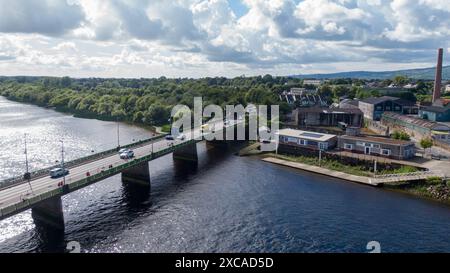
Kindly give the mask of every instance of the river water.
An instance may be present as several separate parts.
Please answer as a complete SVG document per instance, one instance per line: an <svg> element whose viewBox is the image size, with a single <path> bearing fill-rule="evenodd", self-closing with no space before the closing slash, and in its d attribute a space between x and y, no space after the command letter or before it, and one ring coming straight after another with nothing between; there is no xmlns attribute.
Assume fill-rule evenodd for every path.
<svg viewBox="0 0 450 273"><path fill-rule="evenodd" d="M121 184L120 174L63 197L66 229L64 233L50 235L34 226L30 210L0 222L0 252L63 252L70 241L78 241L83 252L368 252L366 246L369 241L380 242L382 252L450 252L450 206L403 194L365 186L269 164L254 158L236 156L233 149L208 148L201 142L198 146L199 162L195 165L175 161L168 155L149 163L151 175L151 190ZM117 123L77 118L50 110L9 101L0 96L0 180L24 172L23 134L28 133L28 148L31 170L53 165L60 157L60 139L64 140L67 160L117 146ZM149 137L149 131L121 123L119 133L122 144Z"/></svg>

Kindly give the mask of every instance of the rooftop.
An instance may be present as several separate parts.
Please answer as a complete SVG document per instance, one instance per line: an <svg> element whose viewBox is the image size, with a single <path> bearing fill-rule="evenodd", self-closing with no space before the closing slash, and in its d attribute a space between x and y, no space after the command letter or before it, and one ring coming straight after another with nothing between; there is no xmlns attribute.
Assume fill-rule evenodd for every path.
<svg viewBox="0 0 450 273"><path fill-rule="evenodd" d="M387 117L394 119L396 119L405 123L413 124L414 125L432 130L441 131L450 131L450 127L445 124L441 123L434 122L410 116L398 114L393 112L384 112L382 116Z"/></svg>
<svg viewBox="0 0 450 273"><path fill-rule="evenodd" d="M340 137L338 138L355 140L365 142L379 143L395 145L401 145L405 146L410 145L414 145L414 143L410 141L399 140L395 139L379 137L367 136L353 136L345 135L343 136L338 136Z"/></svg>
<svg viewBox="0 0 450 273"><path fill-rule="evenodd" d="M320 133L310 131L306 131L293 129L287 128L289 129L283 129L279 130L278 134L281 136L286 136L299 138L309 140L325 142L337 136L336 135Z"/></svg>
<svg viewBox="0 0 450 273"><path fill-rule="evenodd" d="M387 101L392 100L399 100L399 98L395 97L387 96L384 96L380 97L372 97L361 100L361 102L372 104L376 104Z"/></svg>
<svg viewBox="0 0 450 273"><path fill-rule="evenodd" d="M298 109L299 113L324 113L328 114L335 113L335 114L342 113L361 113L362 115L362 111L358 108L334 108L314 107L309 107L307 108L300 108Z"/></svg>
<svg viewBox="0 0 450 273"><path fill-rule="evenodd" d="M431 112L444 113L450 111L450 108L446 107L436 106L425 106L420 109L422 110Z"/></svg>
<svg viewBox="0 0 450 273"><path fill-rule="evenodd" d="M415 104L414 102L396 97L388 96L384 96L380 97L372 97L361 100L363 102L371 104L376 104L381 103L387 101L394 101L394 102L403 106L414 106Z"/></svg>

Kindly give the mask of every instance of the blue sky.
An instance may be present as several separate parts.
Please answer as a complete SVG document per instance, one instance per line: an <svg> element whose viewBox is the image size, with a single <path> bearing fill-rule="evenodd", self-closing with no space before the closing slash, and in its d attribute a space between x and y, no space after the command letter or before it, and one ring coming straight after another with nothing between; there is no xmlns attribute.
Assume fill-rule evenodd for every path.
<svg viewBox="0 0 450 273"><path fill-rule="evenodd" d="M249 9L248 8L242 1L238 0L228 0L230 7L233 11L237 17L241 17L247 13Z"/></svg>
<svg viewBox="0 0 450 273"><path fill-rule="evenodd" d="M44 75L82 77L188 77L256 75L286 75L312 73L325 73L355 70L380 71L434 66L437 47L444 48L444 63L448 64L447 57L450 53L450 6L447 0L245 0L139 0L0 0L0 75Z"/></svg>

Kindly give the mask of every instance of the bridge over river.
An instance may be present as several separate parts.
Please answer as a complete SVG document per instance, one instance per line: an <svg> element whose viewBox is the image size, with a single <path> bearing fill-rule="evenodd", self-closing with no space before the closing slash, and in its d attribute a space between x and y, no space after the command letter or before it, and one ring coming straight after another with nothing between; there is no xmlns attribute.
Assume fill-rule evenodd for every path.
<svg viewBox="0 0 450 273"><path fill-rule="evenodd" d="M62 178L54 179L49 176L49 169L41 170L32 173L30 181L25 180L21 177L9 179L0 184L0 220L1 220L31 208L34 223L59 229L64 229L64 219L61 196L85 187L109 177L121 173L123 182L132 183L138 183L150 187L150 176L148 162L173 152L174 159L196 161L197 157L196 143L206 138L211 134L227 133L230 126L234 130L241 121L233 120L226 125L222 121L214 123L214 131L202 133L200 127L185 133L186 139L165 140L164 136L160 136L124 146L121 148L132 148L135 156L129 160L120 159L116 149L110 150L66 163L65 167L71 172ZM212 140L212 144L224 144L226 140ZM61 182L65 179L65 185Z"/></svg>

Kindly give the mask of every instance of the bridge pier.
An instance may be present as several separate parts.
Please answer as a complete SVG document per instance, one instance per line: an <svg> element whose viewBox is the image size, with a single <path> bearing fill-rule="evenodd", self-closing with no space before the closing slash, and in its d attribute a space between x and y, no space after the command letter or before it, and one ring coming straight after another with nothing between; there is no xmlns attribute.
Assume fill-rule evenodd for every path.
<svg viewBox="0 0 450 273"><path fill-rule="evenodd" d="M39 203L35 205L32 209L32 217L36 226L39 227L49 227L53 229L60 230L64 230L65 228L64 221L64 217L62 205L62 201L60 196L56 196L58 197L53 197Z"/></svg>
<svg viewBox="0 0 450 273"><path fill-rule="evenodd" d="M177 160L191 161L196 162L198 161L197 146L195 142L194 143L188 144L184 146L179 148L173 152L173 158Z"/></svg>
<svg viewBox="0 0 450 273"><path fill-rule="evenodd" d="M126 183L130 183L139 184L146 186L150 186L150 174L149 169L148 162L144 162L140 164L122 171L122 182Z"/></svg>

